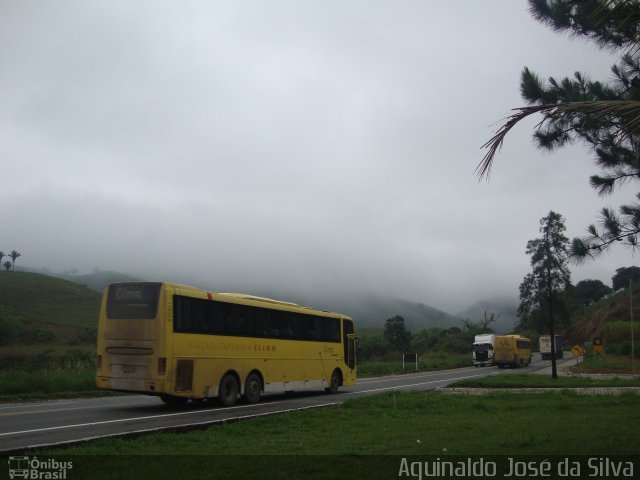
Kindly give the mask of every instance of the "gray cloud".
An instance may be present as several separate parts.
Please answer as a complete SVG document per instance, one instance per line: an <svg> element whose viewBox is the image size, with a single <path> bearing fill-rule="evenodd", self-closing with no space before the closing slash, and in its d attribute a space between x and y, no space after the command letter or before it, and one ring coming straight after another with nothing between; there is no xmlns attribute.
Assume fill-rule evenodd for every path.
<svg viewBox="0 0 640 480"><path fill-rule="evenodd" d="M7 2L0 6L0 147L3 184L0 195L1 248L24 251L23 263L55 269L113 269L168 278L200 278L214 288L227 285L294 293L313 291L387 292L454 312L487 295L517 295L517 287L529 268L525 243L538 235L538 221L552 209L566 216L568 236L581 235L602 206L630 200L632 190L603 201L588 188L587 179L596 170L586 149L577 146L550 154L539 152L530 141L532 123L518 127L506 141L490 183L478 183L472 172L484 153L478 147L490 137L498 121L519 105L518 75L525 64L542 75L564 76L578 69L605 80L616 58L591 46L555 34L529 18L524 0L448 4L440 2L305 2L285 1L263 2ZM595 263L573 269L574 279L599 278L607 283L617 267L635 263L630 251L618 250Z"/></svg>

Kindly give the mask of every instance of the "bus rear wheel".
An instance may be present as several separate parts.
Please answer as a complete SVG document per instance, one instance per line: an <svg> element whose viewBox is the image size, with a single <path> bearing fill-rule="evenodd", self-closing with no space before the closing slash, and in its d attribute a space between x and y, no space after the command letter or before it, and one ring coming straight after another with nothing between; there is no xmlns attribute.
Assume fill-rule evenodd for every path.
<svg viewBox="0 0 640 480"><path fill-rule="evenodd" d="M262 388L262 382L259 375L256 373L250 373L245 382L245 392L244 397L247 403L251 404L256 403L260 400Z"/></svg>
<svg viewBox="0 0 640 480"><path fill-rule="evenodd" d="M221 404L224 406L231 406L235 404L237 400L239 391L238 383L232 374L228 374L223 377L220 383L219 388L219 392L218 396Z"/></svg>

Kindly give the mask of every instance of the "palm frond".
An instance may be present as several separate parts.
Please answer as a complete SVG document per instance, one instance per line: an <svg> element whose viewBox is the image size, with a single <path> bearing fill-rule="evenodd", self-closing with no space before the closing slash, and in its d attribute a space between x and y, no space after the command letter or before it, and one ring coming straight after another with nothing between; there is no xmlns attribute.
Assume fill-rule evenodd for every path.
<svg viewBox="0 0 640 480"><path fill-rule="evenodd" d="M477 167L475 173L481 181L484 178L489 179L493 161L497 153L501 148L505 138L511 129L522 120L534 114L541 113L545 116L538 126L544 123L545 119L565 117L570 118L582 115L591 115L599 117L614 116L620 118L619 135L629 137L640 133L640 101L623 100L617 101L581 101L522 107L513 109L514 113L506 118L505 122L496 132L490 140L483 144L481 148L488 148L487 152Z"/></svg>

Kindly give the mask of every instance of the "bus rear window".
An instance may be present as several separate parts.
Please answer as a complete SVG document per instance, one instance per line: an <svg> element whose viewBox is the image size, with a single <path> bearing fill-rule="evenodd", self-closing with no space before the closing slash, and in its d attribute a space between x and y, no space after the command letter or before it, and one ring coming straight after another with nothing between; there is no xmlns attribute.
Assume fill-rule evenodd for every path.
<svg viewBox="0 0 640 480"><path fill-rule="evenodd" d="M111 319L150 319L155 318L157 312L159 295L161 283L118 283L109 285L107 301L107 317Z"/></svg>

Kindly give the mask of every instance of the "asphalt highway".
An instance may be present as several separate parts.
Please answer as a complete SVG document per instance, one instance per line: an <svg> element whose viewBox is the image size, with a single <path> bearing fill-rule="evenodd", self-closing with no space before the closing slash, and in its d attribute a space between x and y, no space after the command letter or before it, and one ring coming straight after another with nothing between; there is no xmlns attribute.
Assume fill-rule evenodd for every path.
<svg viewBox="0 0 640 480"><path fill-rule="evenodd" d="M282 395L265 395L259 403L250 405L240 402L234 406L223 408L214 403L193 403L182 409L172 409L163 404L159 398L140 395L131 395L84 399L74 399L6 404L0 404L0 454L16 453L28 449L71 444L105 437L138 435L156 431L176 431L207 427L211 425L234 421L257 416L270 415L288 411L335 406L351 398L391 391L411 390L424 391L435 390L460 379L513 372L527 372L541 367L540 361L534 357L532 365L524 369L500 370L496 367L475 368L471 367L440 371L411 373L380 377L359 379L356 386L341 388L337 395L323 392L305 392Z"/></svg>

